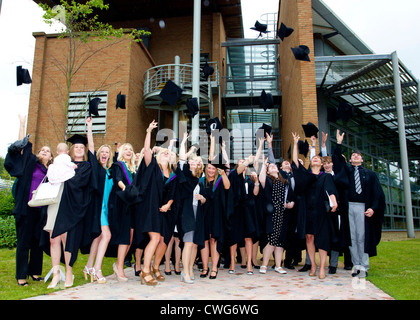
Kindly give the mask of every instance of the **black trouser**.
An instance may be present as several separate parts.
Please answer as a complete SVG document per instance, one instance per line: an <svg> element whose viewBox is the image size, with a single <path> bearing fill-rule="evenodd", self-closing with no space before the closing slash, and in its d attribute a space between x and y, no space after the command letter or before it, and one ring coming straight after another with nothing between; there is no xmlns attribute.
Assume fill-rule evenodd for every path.
<svg viewBox="0 0 420 320"><path fill-rule="evenodd" d="M42 275L43 252L40 246L40 237L42 230L41 209L28 207L26 216L21 216L15 220L16 224L17 239L16 258L16 279L25 279L30 275Z"/></svg>

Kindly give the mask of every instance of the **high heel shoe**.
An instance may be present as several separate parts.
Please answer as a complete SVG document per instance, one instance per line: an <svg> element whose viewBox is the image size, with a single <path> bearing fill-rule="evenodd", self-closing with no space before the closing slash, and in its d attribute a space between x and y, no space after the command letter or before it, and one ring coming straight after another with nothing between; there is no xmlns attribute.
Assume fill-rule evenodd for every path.
<svg viewBox="0 0 420 320"><path fill-rule="evenodd" d="M165 281L165 277L160 273L159 268L155 269L152 265L152 269L151 273L153 274L157 281L161 282Z"/></svg>
<svg viewBox="0 0 420 320"><path fill-rule="evenodd" d="M190 279L189 280L185 279L185 274L183 273L181 273L181 282L184 282L188 284L193 284L194 282L194 280Z"/></svg>
<svg viewBox="0 0 420 320"><path fill-rule="evenodd" d="M72 287L74 283L74 275L72 275L72 282L69 284L65 283L64 286L66 288Z"/></svg>
<svg viewBox="0 0 420 320"><path fill-rule="evenodd" d="M105 284L107 281L105 277L103 276L99 278L97 275L98 271L100 273L102 273L101 270L97 270L97 271L93 268L92 267L92 272L93 280L97 281L97 283L101 284Z"/></svg>
<svg viewBox="0 0 420 320"><path fill-rule="evenodd" d="M212 270L210 273L209 279L216 279L217 278L218 270L214 271ZM212 277L211 273L215 273L214 277L213 275Z"/></svg>
<svg viewBox="0 0 420 320"><path fill-rule="evenodd" d="M53 277L50 284L49 284L47 288L50 289L54 289L60 282L63 278L64 277L61 272L59 266L54 266L51 271L52 271ZM50 273L49 274L46 278L47 280L49 277Z"/></svg>
<svg viewBox="0 0 420 320"><path fill-rule="evenodd" d="M200 278L204 278L208 276L209 272L209 269L205 270L204 269L200 275Z"/></svg>
<svg viewBox="0 0 420 320"><path fill-rule="evenodd" d="M118 281L120 282L124 282L128 281L128 278L124 276L124 277L119 276L118 271L116 264L116 263L113 264L113 268L114 274L115 274Z"/></svg>
<svg viewBox="0 0 420 320"><path fill-rule="evenodd" d="M43 281L44 279L44 278L39 276L35 277L34 275L30 275L30 277L31 277L33 281Z"/></svg>
<svg viewBox="0 0 420 320"><path fill-rule="evenodd" d="M90 276L91 280L91 282L93 282L92 273L91 273L93 268L88 268L86 265L83 270L83 272L85 280L88 280L88 276Z"/></svg>
<svg viewBox="0 0 420 320"><path fill-rule="evenodd" d="M136 270L136 264L134 264L134 273L136 277L140 275L141 272L141 268L140 270Z"/></svg>
<svg viewBox="0 0 420 320"><path fill-rule="evenodd" d="M150 272L148 273L143 272L145 271L141 271L140 275L140 279L142 286L144 281L148 286L154 286L158 284L158 281L155 279L153 277ZM152 277L151 278L150 280L147 280L144 278L148 276Z"/></svg>

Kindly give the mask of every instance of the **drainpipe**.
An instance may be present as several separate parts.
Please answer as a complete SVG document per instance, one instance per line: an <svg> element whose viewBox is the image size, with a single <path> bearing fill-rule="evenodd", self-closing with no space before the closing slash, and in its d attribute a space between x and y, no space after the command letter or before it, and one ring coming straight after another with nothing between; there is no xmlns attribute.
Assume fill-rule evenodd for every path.
<svg viewBox="0 0 420 320"><path fill-rule="evenodd" d="M172 137L173 139L178 138L178 132L179 112L179 108L180 107L176 106L173 111L173 130L174 136ZM174 79L174 83L178 85L180 84L180 78L179 74L180 68L180 57L175 55Z"/></svg>
<svg viewBox="0 0 420 320"><path fill-rule="evenodd" d="M196 97L198 100L198 105L200 105L200 99L199 95L200 89L200 49L201 15L201 0L194 0L194 7L193 30L193 63L192 86L192 97ZM192 144L199 142L199 118L200 116L199 111L192 120Z"/></svg>
<svg viewBox="0 0 420 320"><path fill-rule="evenodd" d="M404 116L399 69L399 64L398 57L396 51L391 54L392 60L393 74L394 82L396 105L398 127L399 139L401 162L403 178L403 186L405 207L407 230L407 234L409 238L415 238L414 229L413 219L412 204L409 171L408 155L407 150Z"/></svg>

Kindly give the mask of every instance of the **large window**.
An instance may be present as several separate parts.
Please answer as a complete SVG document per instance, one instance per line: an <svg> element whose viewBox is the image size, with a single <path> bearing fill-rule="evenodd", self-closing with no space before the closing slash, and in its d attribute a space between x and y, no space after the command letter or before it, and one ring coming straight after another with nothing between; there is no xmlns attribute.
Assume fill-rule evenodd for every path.
<svg viewBox="0 0 420 320"><path fill-rule="evenodd" d="M91 100L95 98L100 98L101 100L99 104L98 109L99 116L93 116L92 129L93 133L105 133L106 129L106 120L108 96L108 91L97 91L95 92L76 92L70 93L69 99L68 122L68 126L67 130L68 134L82 133L86 133L86 119L89 115L89 95Z"/></svg>

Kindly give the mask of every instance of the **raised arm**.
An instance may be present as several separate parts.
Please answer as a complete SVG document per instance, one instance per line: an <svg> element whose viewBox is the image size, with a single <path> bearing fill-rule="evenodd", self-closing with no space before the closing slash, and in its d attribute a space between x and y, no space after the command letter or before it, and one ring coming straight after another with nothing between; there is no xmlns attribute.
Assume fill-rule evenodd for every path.
<svg viewBox="0 0 420 320"><path fill-rule="evenodd" d="M27 115L23 116L19 114L19 116L18 114L20 124L19 131L18 140L22 140L25 137L26 133L26 116Z"/></svg>
<svg viewBox="0 0 420 320"><path fill-rule="evenodd" d="M266 173L268 164L268 159L263 156L263 163L259 177L259 181L260 181L262 187L265 188L266 177Z"/></svg>
<svg viewBox="0 0 420 320"><path fill-rule="evenodd" d="M259 146L256 155L254 159L254 163L253 163L255 171L258 172L259 166L259 159L262 153L262 151L264 144L264 138L260 138L259 141Z"/></svg>
<svg viewBox="0 0 420 320"><path fill-rule="evenodd" d="M87 127L87 131L88 147L89 151L93 154L94 154L94 145L92 129L92 117L88 117L86 120Z"/></svg>
<svg viewBox="0 0 420 320"><path fill-rule="evenodd" d="M209 159L213 160L215 155L214 156L215 146L215 136L214 138L213 134L210 134L210 144Z"/></svg>
<svg viewBox="0 0 420 320"><path fill-rule="evenodd" d="M149 125L148 129L145 131L147 131L144 144L144 160L147 167L150 163L152 159L152 154L150 146L151 144L151 133L154 128L157 128L158 123L153 120Z"/></svg>
<svg viewBox="0 0 420 320"><path fill-rule="evenodd" d="M299 167L298 154L298 142L300 138L300 136L296 133L292 133L293 139L294 139L293 152L293 156L292 154L293 161L297 167Z"/></svg>
<svg viewBox="0 0 420 320"><path fill-rule="evenodd" d="M244 161L244 163L238 165L237 170L236 168L238 175L239 175L243 173L249 165L250 164L254 163L255 156L251 155Z"/></svg>

